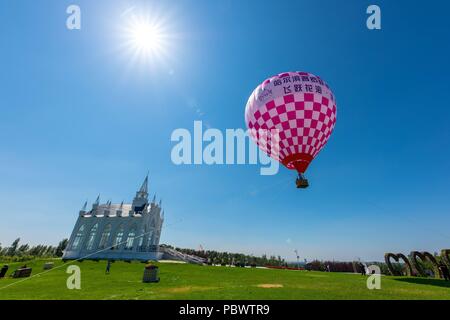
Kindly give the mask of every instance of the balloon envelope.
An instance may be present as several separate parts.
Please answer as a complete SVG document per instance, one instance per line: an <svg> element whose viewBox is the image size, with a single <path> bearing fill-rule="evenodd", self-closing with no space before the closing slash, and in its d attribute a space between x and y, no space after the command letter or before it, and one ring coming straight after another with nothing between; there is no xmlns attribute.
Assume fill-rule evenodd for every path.
<svg viewBox="0 0 450 320"><path fill-rule="evenodd" d="M261 150L290 169L295 169L300 173L304 173L313 159L317 156L328 140L335 126L337 109L334 96L328 85L319 77L307 72L286 72L267 79L254 90L247 103L245 113L245 120L251 137L257 143ZM270 130L277 131L277 139L264 133Z"/></svg>

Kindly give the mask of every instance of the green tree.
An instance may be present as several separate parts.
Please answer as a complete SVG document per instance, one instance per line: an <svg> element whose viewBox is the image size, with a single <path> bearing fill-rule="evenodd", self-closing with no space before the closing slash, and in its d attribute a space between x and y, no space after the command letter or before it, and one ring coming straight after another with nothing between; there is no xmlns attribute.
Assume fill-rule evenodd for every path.
<svg viewBox="0 0 450 320"><path fill-rule="evenodd" d="M58 257L62 257L63 253L63 252L66 248L68 243L68 239L63 239L63 240L59 242L58 246L56 247L55 254Z"/></svg>
<svg viewBox="0 0 450 320"><path fill-rule="evenodd" d="M20 238L16 238L18 239L14 240L10 247L8 248L7 253L6 255L9 256L14 256L16 254L17 248L19 244L20 240Z"/></svg>
<svg viewBox="0 0 450 320"><path fill-rule="evenodd" d="M18 247L17 252L16 254L20 255L24 255L28 252L29 248L29 244L23 244Z"/></svg>

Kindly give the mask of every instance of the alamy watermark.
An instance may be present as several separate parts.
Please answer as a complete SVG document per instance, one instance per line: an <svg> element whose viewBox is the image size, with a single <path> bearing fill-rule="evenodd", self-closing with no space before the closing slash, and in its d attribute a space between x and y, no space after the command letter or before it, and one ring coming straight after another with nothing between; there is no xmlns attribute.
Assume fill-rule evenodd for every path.
<svg viewBox="0 0 450 320"><path fill-rule="evenodd" d="M366 25L369 30L381 30L381 10L379 6L377 5L371 5L367 7L366 13L371 15L367 18Z"/></svg>
<svg viewBox="0 0 450 320"><path fill-rule="evenodd" d="M70 15L66 18L66 25L67 29L72 30L81 30L81 10L80 6L75 4L70 4L66 9L66 14ZM366 21L366 25L369 30L381 30L381 8L377 5L369 5L366 10L366 14L369 15Z"/></svg>
<svg viewBox="0 0 450 320"><path fill-rule="evenodd" d="M76 289L79 290L81 289L81 270L79 266L75 265L71 265L67 267L66 273L70 274L70 275L67 279L66 283L67 289L72 290Z"/></svg>
<svg viewBox="0 0 450 320"><path fill-rule="evenodd" d="M174 130L171 135L171 141L176 142L171 151L171 160L176 165L246 165L260 165L260 175L274 175L278 173L279 167L279 163L277 160L279 152L279 130L261 130L226 129L225 134L218 129L210 128L203 130L203 125L202 121L194 121L193 134L190 130L183 128L179 128ZM267 152L261 151L256 144L250 141L252 137L256 137L261 144L266 147Z"/></svg>
<svg viewBox="0 0 450 320"><path fill-rule="evenodd" d="M380 290L381 288L381 270L379 266L375 265L371 265L367 267L367 272L369 276L366 283L368 289L371 290L375 290L373 289Z"/></svg>
<svg viewBox="0 0 450 320"><path fill-rule="evenodd" d="M66 20L66 25L67 29L72 30L80 30L81 28L81 10L79 6L77 5L72 4L67 7L66 12L69 15Z"/></svg>

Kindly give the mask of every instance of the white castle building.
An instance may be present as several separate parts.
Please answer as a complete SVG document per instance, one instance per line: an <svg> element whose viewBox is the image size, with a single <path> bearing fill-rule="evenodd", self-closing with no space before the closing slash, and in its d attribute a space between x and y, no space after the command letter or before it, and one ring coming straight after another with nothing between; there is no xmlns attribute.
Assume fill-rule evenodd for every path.
<svg viewBox="0 0 450 320"><path fill-rule="evenodd" d="M105 204L101 204L98 196L90 211L86 211L87 201L82 208L63 256L64 260L78 259L111 260L158 260L162 254L158 249L159 242L164 216L161 206L161 201L157 204L154 197L152 203L148 202L148 175L131 204L113 204L109 201Z"/></svg>

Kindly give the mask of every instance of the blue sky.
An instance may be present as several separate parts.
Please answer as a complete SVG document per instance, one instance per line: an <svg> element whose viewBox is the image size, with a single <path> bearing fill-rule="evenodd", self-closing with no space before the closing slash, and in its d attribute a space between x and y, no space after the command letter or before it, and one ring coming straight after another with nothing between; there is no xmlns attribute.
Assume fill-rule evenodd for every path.
<svg viewBox="0 0 450 320"><path fill-rule="evenodd" d="M92 202L100 192L104 201L130 201L146 173L150 170L150 192L162 197L166 216L161 242L183 247L214 249L259 254L279 254L292 261L298 248L301 258L381 260L387 251L438 250L449 247L450 119L448 98L450 62L449 26L446 19L450 8L444 1L428 1L426 5L417 6L408 1L376 1L382 11L382 31L371 31L365 28L367 1L146 1L29 1L19 0L0 3L1 66L0 135L0 242L6 246L17 236L30 243L56 243L70 234L80 208L86 199ZM244 128L244 108L249 95L260 82L271 75L290 70L303 70L319 75L329 83L338 101L338 122L330 141L307 171L311 188L299 191L294 186L294 172L282 168L277 176L259 176L259 166L175 166L170 159L172 130L179 128L192 129L194 120L200 120L217 129ZM169 54L156 63L133 62L120 34L124 23L122 13L133 6L135 13L146 12L159 16L171 38ZM65 28L67 6L73 3L81 7L82 29L70 31Z"/></svg>

